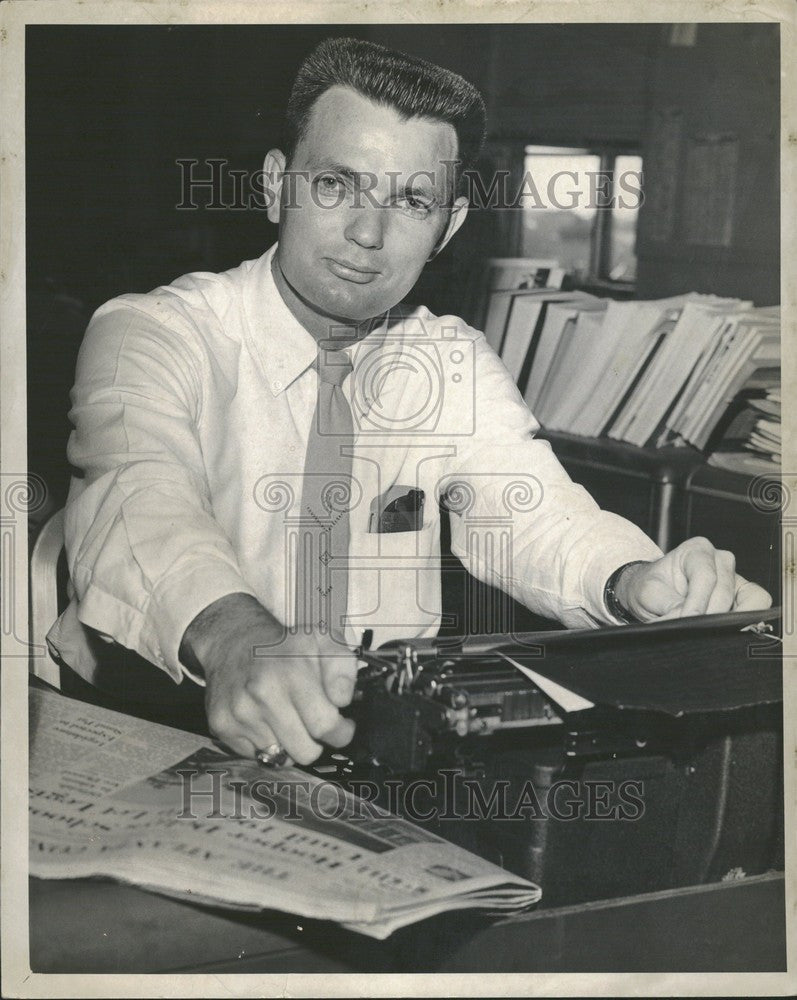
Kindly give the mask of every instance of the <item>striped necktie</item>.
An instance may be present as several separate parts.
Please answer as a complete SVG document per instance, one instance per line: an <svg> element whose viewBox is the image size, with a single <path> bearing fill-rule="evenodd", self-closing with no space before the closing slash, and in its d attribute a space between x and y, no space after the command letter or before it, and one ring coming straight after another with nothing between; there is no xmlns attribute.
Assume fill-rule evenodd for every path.
<svg viewBox="0 0 797 1000"><path fill-rule="evenodd" d="M310 428L304 467L297 561L296 622L300 633L330 634L336 641L343 642L347 598L349 530L349 511L352 493L352 451L354 439L352 413L342 387L352 370L352 361L344 351L321 348L314 363L318 378L316 408Z"/></svg>

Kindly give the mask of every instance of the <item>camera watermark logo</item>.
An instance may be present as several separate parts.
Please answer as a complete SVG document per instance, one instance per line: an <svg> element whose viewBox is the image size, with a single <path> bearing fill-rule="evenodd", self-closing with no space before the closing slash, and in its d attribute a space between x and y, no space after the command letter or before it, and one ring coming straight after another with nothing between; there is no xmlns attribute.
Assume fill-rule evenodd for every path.
<svg viewBox="0 0 797 1000"><path fill-rule="evenodd" d="M475 342L455 325L428 324L421 315L413 314L394 321L388 319L385 329L377 331L355 346L353 353L352 414L356 430L359 436L410 435L449 439L471 436L475 430Z"/></svg>

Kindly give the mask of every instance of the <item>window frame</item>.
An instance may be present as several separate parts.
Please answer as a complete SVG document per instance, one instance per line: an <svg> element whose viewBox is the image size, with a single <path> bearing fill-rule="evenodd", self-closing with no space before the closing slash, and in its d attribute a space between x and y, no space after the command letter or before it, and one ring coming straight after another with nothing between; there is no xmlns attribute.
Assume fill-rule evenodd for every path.
<svg viewBox="0 0 797 1000"><path fill-rule="evenodd" d="M586 277L576 282L574 286L580 289L631 295L636 291L636 280L612 279L609 275L612 247L613 212L611 208L597 208L590 235L590 254L589 271ZM526 157L544 149L549 149L552 155L568 150L577 155L598 156L600 173L612 173L613 179L616 159L621 156L637 156L642 163L641 173L644 179L644 159L641 144L606 142L584 142L535 138L524 144L524 172L526 164ZM640 199L640 209L644 199ZM637 215L637 233L638 237L638 219Z"/></svg>

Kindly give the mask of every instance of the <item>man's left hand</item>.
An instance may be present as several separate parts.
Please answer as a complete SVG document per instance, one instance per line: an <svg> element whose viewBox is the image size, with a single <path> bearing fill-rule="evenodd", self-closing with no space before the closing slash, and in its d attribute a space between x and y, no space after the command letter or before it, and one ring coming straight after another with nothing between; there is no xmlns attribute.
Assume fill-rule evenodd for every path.
<svg viewBox="0 0 797 1000"><path fill-rule="evenodd" d="M620 604L642 621L738 611L749 611L770 608L773 599L763 588L735 573L735 557L731 552L717 549L705 538L695 537L686 541L656 561L632 565L620 575L615 591Z"/></svg>

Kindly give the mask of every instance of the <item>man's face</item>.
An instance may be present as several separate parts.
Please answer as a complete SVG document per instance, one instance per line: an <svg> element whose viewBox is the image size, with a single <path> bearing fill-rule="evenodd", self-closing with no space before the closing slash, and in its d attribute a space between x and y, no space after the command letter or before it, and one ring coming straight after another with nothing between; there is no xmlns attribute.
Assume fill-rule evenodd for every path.
<svg viewBox="0 0 797 1000"><path fill-rule="evenodd" d="M415 283L432 251L443 241L447 240L464 220L464 200L460 200L452 213L450 198L457 141L453 126L417 118L403 120L394 109L376 104L348 87L336 86L325 92L313 106L305 135L300 140L282 186L278 213L269 216L280 223L278 261L283 277L302 304L316 316L357 322L377 316L401 301ZM282 154L270 154L272 170Z"/></svg>

